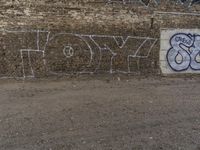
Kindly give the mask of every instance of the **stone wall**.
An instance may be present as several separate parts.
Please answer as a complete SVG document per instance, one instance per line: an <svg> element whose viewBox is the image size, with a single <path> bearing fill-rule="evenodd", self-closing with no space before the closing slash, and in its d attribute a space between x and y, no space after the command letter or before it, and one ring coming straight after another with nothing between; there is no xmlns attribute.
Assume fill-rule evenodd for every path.
<svg viewBox="0 0 200 150"><path fill-rule="evenodd" d="M168 28L186 28L190 29L199 27L200 21L200 6L197 1L167 0L80 0L0 0L0 51L1 55L0 62L0 77L42 77L48 75L57 75L91 73L130 73L155 74L159 73L160 67L159 62L160 40L160 30Z"/></svg>

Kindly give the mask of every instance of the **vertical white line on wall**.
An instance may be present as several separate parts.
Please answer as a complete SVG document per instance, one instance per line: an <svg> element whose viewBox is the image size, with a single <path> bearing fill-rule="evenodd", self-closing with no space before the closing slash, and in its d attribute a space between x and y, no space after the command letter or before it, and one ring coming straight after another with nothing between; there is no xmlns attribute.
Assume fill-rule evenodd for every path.
<svg viewBox="0 0 200 150"><path fill-rule="evenodd" d="M40 50L40 44L39 46L40 42L39 44L40 40L40 32L41 31L37 30L37 50Z"/></svg>
<svg viewBox="0 0 200 150"><path fill-rule="evenodd" d="M48 32L45 45L44 44L44 49L42 50L43 56L43 62L46 67L46 63L47 65L46 61L47 62L45 58L46 52L46 48L49 41L50 35L51 32Z"/></svg>
<svg viewBox="0 0 200 150"><path fill-rule="evenodd" d="M101 64L102 58L102 52L101 48L98 43L94 40L92 35L89 36L90 38L98 48L100 52L100 59L96 68L95 67L95 72L99 69Z"/></svg>
<svg viewBox="0 0 200 150"><path fill-rule="evenodd" d="M23 53L21 49L20 51L21 58L22 64L22 69L23 77L25 80L26 75L25 77L25 70L24 66Z"/></svg>
<svg viewBox="0 0 200 150"><path fill-rule="evenodd" d="M29 64L31 71L33 77L35 77L34 72L32 65L30 54L30 50L28 50L28 54Z"/></svg>

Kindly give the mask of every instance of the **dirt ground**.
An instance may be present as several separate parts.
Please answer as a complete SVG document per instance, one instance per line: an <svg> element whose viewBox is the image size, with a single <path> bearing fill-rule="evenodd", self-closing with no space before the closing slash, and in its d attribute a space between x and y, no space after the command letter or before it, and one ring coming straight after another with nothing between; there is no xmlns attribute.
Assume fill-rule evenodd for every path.
<svg viewBox="0 0 200 150"><path fill-rule="evenodd" d="M0 80L0 150L200 150L200 78L187 79L171 78L146 78L148 79L110 77L101 79L71 79L24 81Z"/></svg>

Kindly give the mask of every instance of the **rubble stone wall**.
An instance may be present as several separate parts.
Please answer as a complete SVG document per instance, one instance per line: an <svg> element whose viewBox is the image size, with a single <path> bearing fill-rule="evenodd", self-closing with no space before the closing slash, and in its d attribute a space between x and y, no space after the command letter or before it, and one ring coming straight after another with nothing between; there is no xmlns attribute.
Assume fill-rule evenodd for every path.
<svg viewBox="0 0 200 150"><path fill-rule="evenodd" d="M51 75L81 74L85 73L89 74L104 73L156 74L160 73L159 51L160 53L160 31L163 29L190 29L199 28L200 20L200 6L198 0L142 0L0 0L0 7L0 77L41 77Z"/></svg>

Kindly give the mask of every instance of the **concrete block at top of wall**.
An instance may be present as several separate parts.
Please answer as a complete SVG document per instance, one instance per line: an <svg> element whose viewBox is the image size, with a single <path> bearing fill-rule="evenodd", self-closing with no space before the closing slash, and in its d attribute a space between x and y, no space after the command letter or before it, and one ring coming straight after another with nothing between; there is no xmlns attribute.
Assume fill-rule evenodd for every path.
<svg viewBox="0 0 200 150"><path fill-rule="evenodd" d="M200 29L162 29L160 34L160 67L163 74L186 73L200 73Z"/></svg>

